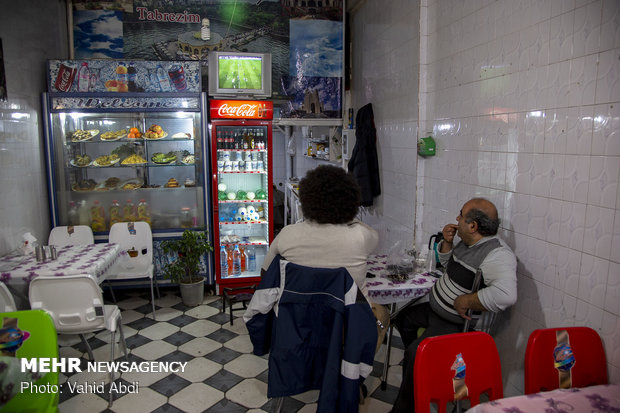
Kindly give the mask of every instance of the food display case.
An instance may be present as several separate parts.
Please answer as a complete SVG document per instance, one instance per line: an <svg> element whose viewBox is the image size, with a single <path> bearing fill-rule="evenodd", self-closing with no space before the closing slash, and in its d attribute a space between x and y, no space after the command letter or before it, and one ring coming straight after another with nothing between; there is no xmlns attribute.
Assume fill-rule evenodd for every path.
<svg viewBox="0 0 620 413"><path fill-rule="evenodd" d="M214 256L218 288L247 286L260 282L260 272L266 253L273 238L272 155L272 101L236 100L210 100L212 185L213 212Z"/></svg>
<svg viewBox="0 0 620 413"><path fill-rule="evenodd" d="M180 236L185 228L208 229L209 191L205 173L209 168L203 121L206 97L201 91L199 63L195 62L122 62L105 60L59 61L49 61L49 92L43 95L46 123L46 147L52 225L91 225L96 240L106 240L109 229L116 222L146 221L150 222L155 242L155 260L156 270L164 264L157 255L157 240ZM79 73L85 67L88 73Z"/></svg>

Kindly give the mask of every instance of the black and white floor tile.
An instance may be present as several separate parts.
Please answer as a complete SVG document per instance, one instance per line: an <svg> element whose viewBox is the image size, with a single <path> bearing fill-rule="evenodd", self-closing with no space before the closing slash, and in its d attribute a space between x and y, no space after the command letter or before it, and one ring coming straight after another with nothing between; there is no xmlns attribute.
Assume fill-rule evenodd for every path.
<svg viewBox="0 0 620 413"><path fill-rule="evenodd" d="M84 383L108 382L107 374L83 371L69 376L60 374L61 390L59 408L61 413L105 412L128 413L144 412L229 413L255 413L276 411L275 401L267 398L267 377L268 357L254 357L247 330L241 318L243 311L234 311L234 324L230 324L229 313L221 312L221 298L207 295L201 305L194 307L183 306L176 287L161 289L161 297L156 300L156 322L152 318L150 296L145 290L125 290L116 292L117 303L122 312L123 329L129 352L128 361L188 361L184 372L138 373L132 372L122 373L116 381L128 385L138 382L138 393L115 393L112 407L108 409L107 393L71 393L67 382ZM400 385L402 374L400 363L403 356L403 346L399 338L395 337L391 353L387 389L381 390L380 383L386 346L382 346L376 357L373 371L365 382L368 389L368 396L360 407L360 413L382 413L390 411ZM318 392L312 391L285 398L282 412L315 413ZM86 364L89 355L78 336L61 335L59 339L61 357L81 357ZM96 361L109 361L111 335L105 331L88 336ZM115 358L119 361L123 356L121 345L115 345Z"/></svg>

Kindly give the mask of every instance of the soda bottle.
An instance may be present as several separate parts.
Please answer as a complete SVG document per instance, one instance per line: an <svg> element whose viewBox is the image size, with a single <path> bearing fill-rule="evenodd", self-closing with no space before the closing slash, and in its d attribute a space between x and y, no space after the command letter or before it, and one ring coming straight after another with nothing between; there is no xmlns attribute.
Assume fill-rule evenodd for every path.
<svg viewBox="0 0 620 413"><path fill-rule="evenodd" d="M137 220L147 222L150 226L151 224L151 218L150 209L148 204L145 199L140 199L137 210Z"/></svg>
<svg viewBox="0 0 620 413"><path fill-rule="evenodd" d="M123 209L123 221L126 222L132 222L136 221L136 210L134 205L132 201L128 199Z"/></svg>
<svg viewBox="0 0 620 413"><path fill-rule="evenodd" d="M224 276L228 274L228 264L227 253L225 245L222 245L220 251L220 257L221 275Z"/></svg>
<svg viewBox="0 0 620 413"><path fill-rule="evenodd" d="M79 225L78 213L76 203L72 200L69 205L68 218L68 225L72 226L77 225Z"/></svg>
<svg viewBox="0 0 620 413"><path fill-rule="evenodd" d="M229 249L227 249L227 258L228 274L229 276L232 275L233 267L233 251Z"/></svg>
<svg viewBox="0 0 620 413"><path fill-rule="evenodd" d="M216 143L217 141L217 149L223 149L224 143L223 144L224 139L220 130L217 130L216 137L217 135Z"/></svg>
<svg viewBox="0 0 620 413"><path fill-rule="evenodd" d="M233 276L237 276L241 275L241 255L238 244L235 244L235 246L232 254L233 258L233 263L232 274Z"/></svg>
<svg viewBox="0 0 620 413"><path fill-rule="evenodd" d="M166 73L161 65L158 65L156 71L156 75L162 92L169 92L171 91L169 82L168 77Z"/></svg>
<svg viewBox="0 0 620 413"><path fill-rule="evenodd" d="M241 271L242 273L246 271L246 257L245 250L243 247L239 247L240 253L240 261Z"/></svg>
<svg viewBox="0 0 620 413"><path fill-rule="evenodd" d="M117 91L120 92L127 92L128 90L128 85L127 87L128 82L127 67L122 63L120 63L116 68Z"/></svg>
<svg viewBox="0 0 620 413"><path fill-rule="evenodd" d="M93 231L97 232L106 230L105 213L103 208L100 204L98 200L96 200L91 208L90 213L90 225Z"/></svg>
<svg viewBox="0 0 620 413"><path fill-rule="evenodd" d="M82 200L79 205L77 210L78 216L78 221L79 225L89 225L90 223L89 213L86 201Z"/></svg>
<svg viewBox="0 0 620 413"><path fill-rule="evenodd" d="M119 203L117 200L113 200L111 205L109 209L109 227L111 227L116 223L122 222L121 212Z"/></svg>
<svg viewBox="0 0 620 413"><path fill-rule="evenodd" d="M127 69L127 75L128 89L131 93L137 91L137 71L135 67L130 65Z"/></svg>
<svg viewBox="0 0 620 413"><path fill-rule="evenodd" d="M90 76L89 70L87 62L82 62L81 66L78 72L78 91L81 92L88 92L89 88Z"/></svg>
<svg viewBox="0 0 620 413"><path fill-rule="evenodd" d="M251 272L257 271L256 270L256 256L254 248L247 247L247 270Z"/></svg>

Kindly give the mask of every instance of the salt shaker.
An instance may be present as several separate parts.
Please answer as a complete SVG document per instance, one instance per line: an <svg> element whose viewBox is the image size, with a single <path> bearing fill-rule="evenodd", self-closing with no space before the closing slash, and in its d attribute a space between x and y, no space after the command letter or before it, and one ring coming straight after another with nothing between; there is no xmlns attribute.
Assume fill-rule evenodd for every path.
<svg viewBox="0 0 620 413"><path fill-rule="evenodd" d="M41 262L45 260L46 258L45 250L43 246L38 246L35 248L36 260L37 262Z"/></svg>
<svg viewBox="0 0 620 413"><path fill-rule="evenodd" d="M50 256L52 260L56 260L57 258L57 251L55 247L56 246L51 245L49 246L50 252Z"/></svg>

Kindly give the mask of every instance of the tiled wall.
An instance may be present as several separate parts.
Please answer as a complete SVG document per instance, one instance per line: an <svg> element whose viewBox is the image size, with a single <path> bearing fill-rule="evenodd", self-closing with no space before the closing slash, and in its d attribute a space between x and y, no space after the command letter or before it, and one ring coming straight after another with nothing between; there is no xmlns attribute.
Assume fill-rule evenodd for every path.
<svg viewBox="0 0 620 413"><path fill-rule="evenodd" d="M0 256L19 246L22 234L27 231L46 243L49 230L49 213L43 147L40 95L45 89L45 61L49 58L66 57L67 46L64 2L40 0L24 2L0 0L0 37L2 44L8 94L8 101L0 103Z"/></svg>
<svg viewBox="0 0 620 413"><path fill-rule="evenodd" d="M438 155L433 158L419 160L417 174L412 171L409 189L418 181L417 202L395 217L379 216L380 223L395 219L401 224L409 223L416 210L415 238L418 246L446 223L454 222L462 203L475 195L492 199L501 211L502 225L501 234L518 254L519 302L509 311L496 337L502 360L507 395L523 391L523 357L528 335L533 329L550 326L586 325L596 329L604 339L611 382L620 382L620 139L620 3L616 0L566 0L544 1L483 0L475 1L422 0L420 10L420 86L410 86L411 100L419 99L420 134L432 130L438 142ZM399 12L406 2L367 0L354 17L354 51L358 54L353 69L356 102L372 101L376 106L388 100L378 89L398 100L401 92L391 87L393 68L411 66L418 58L412 53L392 56L389 51L414 47L405 35L388 34L387 26L408 23L415 32L418 21ZM403 140L399 132L402 125L416 120L415 114L401 113L399 117L380 116L382 152L390 151L394 141L402 141L403 149L415 153L415 132ZM382 155L382 182L390 189L389 179L396 164Z"/></svg>
<svg viewBox="0 0 620 413"><path fill-rule="evenodd" d="M368 103L372 103L377 131L378 151L381 174L382 195L375 200L376 204L365 213L363 219L380 232L379 251L387 251L397 240L410 247L413 243L413 237L416 196L416 167L417 163L416 144L418 132L418 98L420 33L418 23L420 19L419 2L410 0L393 0L387 1L367 0L351 18L352 48L352 69L353 77L351 85L352 102L356 114L358 109Z"/></svg>

